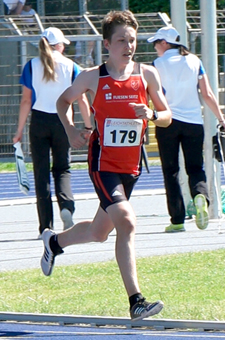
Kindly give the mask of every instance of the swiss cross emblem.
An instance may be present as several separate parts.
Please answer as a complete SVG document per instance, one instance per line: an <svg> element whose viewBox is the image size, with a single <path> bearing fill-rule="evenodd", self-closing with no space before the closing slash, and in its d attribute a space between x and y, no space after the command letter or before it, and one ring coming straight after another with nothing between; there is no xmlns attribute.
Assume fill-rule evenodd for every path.
<svg viewBox="0 0 225 340"><path fill-rule="evenodd" d="M139 88L139 81L137 80L132 80L131 82L131 86L136 92Z"/></svg>

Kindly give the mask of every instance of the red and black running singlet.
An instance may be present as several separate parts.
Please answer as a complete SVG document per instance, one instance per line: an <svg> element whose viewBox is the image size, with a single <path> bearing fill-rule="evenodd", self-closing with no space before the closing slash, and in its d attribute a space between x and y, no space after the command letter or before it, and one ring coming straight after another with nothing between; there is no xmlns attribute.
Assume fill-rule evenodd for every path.
<svg viewBox="0 0 225 340"><path fill-rule="evenodd" d="M129 103L143 103L148 105L145 88L140 71L140 64L135 63L133 72L127 80L119 81L112 78L108 73L104 63L99 68L99 83L93 104L91 108L95 119L96 129L93 133L90 139L89 150L89 161L90 171L106 171L120 173L126 173L138 175L140 172L141 146L146 128L147 124L146 120L136 118L133 108L128 106Z"/></svg>

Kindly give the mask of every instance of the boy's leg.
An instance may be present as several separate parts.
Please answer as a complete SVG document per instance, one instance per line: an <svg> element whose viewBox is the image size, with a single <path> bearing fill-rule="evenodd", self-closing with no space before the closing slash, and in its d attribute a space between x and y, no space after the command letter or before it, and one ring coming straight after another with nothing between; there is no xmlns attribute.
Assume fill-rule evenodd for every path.
<svg viewBox="0 0 225 340"><path fill-rule="evenodd" d="M112 204L108 205L106 209L107 213L100 207L92 223L88 222L83 222L79 223L65 232L59 234L57 242L59 249L62 253L62 248L74 244L91 242L96 241L102 242L106 240L108 235L113 229L115 227L117 232L116 243L116 256L122 277L130 302L130 312L132 320L137 320L159 313L163 307L163 303L159 301L151 303L147 302L143 296L141 295L137 277L134 241L135 234L136 218L133 210L129 202L126 200L123 188L120 183L115 184L118 180L117 175L109 174L111 181L107 180L104 184L114 183L120 193L119 197L123 196L123 200ZM48 245L50 240L44 240L46 250L42 258L42 269L45 275L50 275L54 264L54 257L52 257L52 251ZM130 189L126 188L126 195L128 199L132 189L132 184ZM112 195L109 201L110 201L116 198ZM107 191L112 193L116 190L108 190ZM104 198L104 204L108 200ZM50 260L48 260L49 252L50 254Z"/></svg>
<svg viewBox="0 0 225 340"><path fill-rule="evenodd" d="M137 280L136 263L134 244L135 228L136 219L132 207L128 201L123 201L112 205L107 208L108 215L100 206L93 221L86 221L78 223L69 229L56 235L58 244L62 249L70 245L93 242L103 242L107 239L108 235L113 229L115 224L117 230L116 247L116 256L118 263L128 296L130 296L140 291ZM51 234L52 237L55 234Z"/></svg>
<svg viewBox="0 0 225 340"><path fill-rule="evenodd" d="M109 206L107 211L115 226L117 232L116 243L116 257L123 281L129 298L131 319L135 321L154 315L160 312L163 307L163 301L158 301L151 303L146 301L140 292L137 275L135 249L135 234L136 218L133 209L128 201L122 201Z"/></svg>
<svg viewBox="0 0 225 340"><path fill-rule="evenodd" d="M97 212L93 221L88 221L80 222L63 232L56 234L50 230L46 229L43 234L42 238L44 245L44 252L41 259L41 266L43 273L47 276L51 275L54 265L55 257L63 252L62 248L75 244L87 243L92 242L104 242L107 238L109 234L114 228L114 226L107 213L100 207Z"/></svg>
<svg viewBox="0 0 225 340"><path fill-rule="evenodd" d="M139 283L138 285L136 266L135 247L134 242L135 234L136 218L133 210L130 203L128 201L124 201L112 205L107 208L108 213L115 226L117 232L116 241L116 257L124 283L128 296L130 296L136 293L140 292Z"/></svg>
<svg viewBox="0 0 225 340"><path fill-rule="evenodd" d="M86 243L93 242L102 242L106 241L110 232L114 229L114 225L108 214L99 206L99 207L93 221L88 221L80 222L75 225L71 228L59 234L58 235L58 242L61 248L64 248L71 245L76 244Z"/></svg>

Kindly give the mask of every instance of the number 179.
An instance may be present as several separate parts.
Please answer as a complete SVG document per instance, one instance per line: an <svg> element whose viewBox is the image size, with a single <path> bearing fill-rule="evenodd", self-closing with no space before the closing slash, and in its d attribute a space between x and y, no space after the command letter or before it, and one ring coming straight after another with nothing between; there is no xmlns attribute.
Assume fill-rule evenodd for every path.
<svg viewBox="0 0 225 340"><path fill-rule="evenodd" d="M117 142L121 143L122 144L126 142L130 143L134 143L136 141L137 133L135 130L130 130L129 132L126 130L122 130L116 131L118 130L114 130L109 133L112 135L112 143L117 143ZM121 139L118 141L117 138Z"/></svg>

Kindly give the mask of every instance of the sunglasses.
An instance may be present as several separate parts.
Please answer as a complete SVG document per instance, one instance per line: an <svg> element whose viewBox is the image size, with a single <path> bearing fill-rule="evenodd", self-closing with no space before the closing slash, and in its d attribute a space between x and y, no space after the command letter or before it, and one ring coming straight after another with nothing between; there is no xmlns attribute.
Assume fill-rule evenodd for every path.
<svg viewBox="0 0 225 340"><path fill-rule="evenodd" d="M157 39L159 40L155 40L153 43L154 48L157 43L161 43L163 39Z"/></svg>

